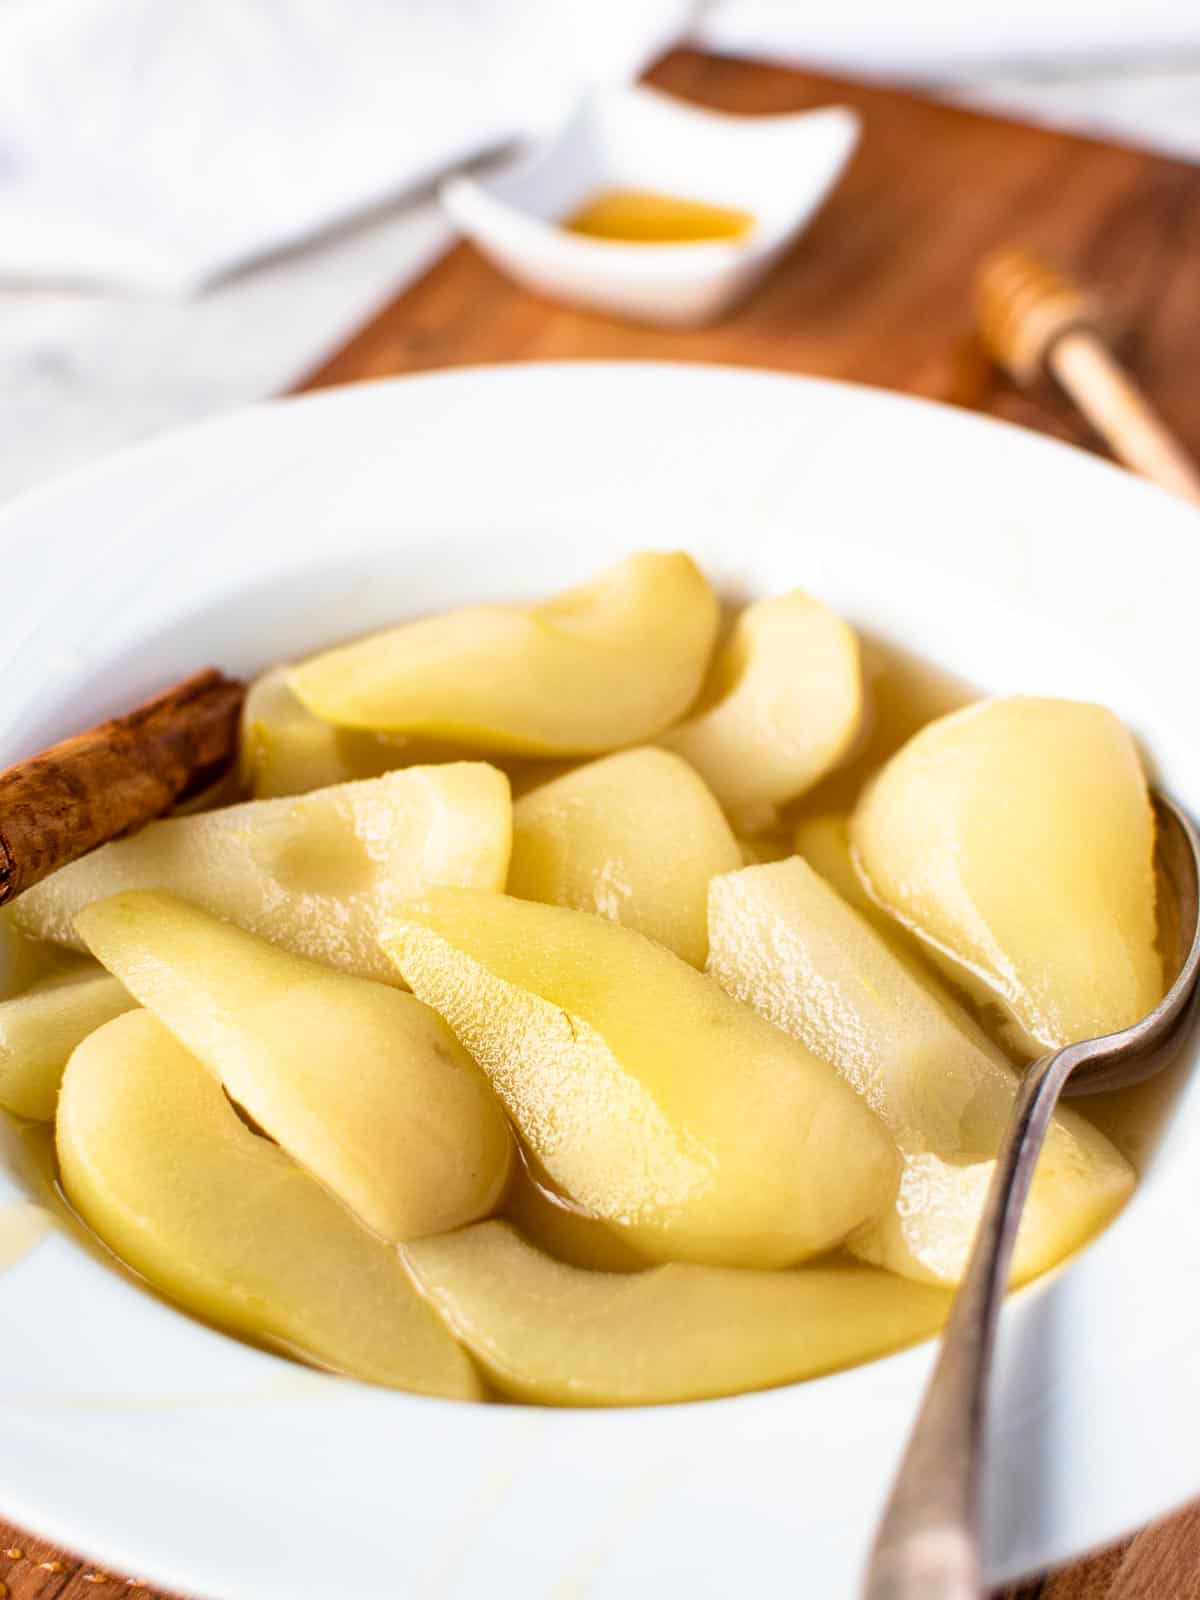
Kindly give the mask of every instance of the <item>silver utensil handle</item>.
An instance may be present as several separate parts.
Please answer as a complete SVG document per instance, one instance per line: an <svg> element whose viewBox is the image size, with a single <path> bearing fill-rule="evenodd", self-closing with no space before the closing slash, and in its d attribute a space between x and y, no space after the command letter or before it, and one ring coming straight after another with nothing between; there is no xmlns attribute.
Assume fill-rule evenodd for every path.
<svg viewBox="0 0 1200 1600"><path fill-rule="evenodd" d="M1070 1048L1044 1055L1027 1070L1019 1086L986 1199L967 1271L955 1299L935 1366L888 1501L868 1565L862 1600L979 1600L982 1590L978 1512L980 1451L986 1414L987 1388L999 1310L1004 1297L1019 1223L1053 1110L1074 1062Z"/></svg>

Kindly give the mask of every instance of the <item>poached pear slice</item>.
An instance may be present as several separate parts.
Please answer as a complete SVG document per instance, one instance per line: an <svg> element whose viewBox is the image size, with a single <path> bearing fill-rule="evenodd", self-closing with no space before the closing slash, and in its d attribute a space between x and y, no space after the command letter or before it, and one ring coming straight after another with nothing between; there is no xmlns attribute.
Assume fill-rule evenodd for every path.
<svg viewBox="0 0 1200 1600"><path fill-rule="evenodd" d="M395 1250L363 1229L338 1201L276 1146L244 1126L214 1077L152 1016L139 1010L118 1018L91 1035L72 1055L63 1083L55 1132L63 1185L73 1206L114 1253L165 1295L220 1326L260 1339L273 1339L314 1362L374 1383L451 1398L482 1399L482 1386L468 1358L413 1287Z"/></svg>
<svg viewBox="0 0 1200 1600"><path fill-rule="evenodd" d="M395 983L395 969L379 949L377 931L391 905L443 883L497 890L503 888L511 845L511 804L506 776L485 763L410 768L380 778L333 787L300 797L248 802L213 812L152 823L129 838L107 844L36 884L14 903L16 925L26 934L83 948L74 918L89 903L128 889L165 889L289 950L357 975Z"/></svg>
<svg viewBox="0 0 1200 1600"><path fill-rule="evenodd" d="M667 950L635 931L586 913L465 890L441 890L399 909L384 942L414 992L438 1010L488 1075L540 1171L577 1209L610 1225L646 1257L761 1266L784 1266L831 1247L891 1205L897 1177L897 1155L880 1122L829 1067Z"/></svg>
<svg viewBox="0 0 1200 1600"><path fill-rule="evenodd" d="M46 1122L53 1121L62 1076L71 1053L92 1031L137 1005L121 983L96 962L78 959L78 969L39 979L25 992L0 1003L0 1106L19 1116Z"/></svg>
<svg viewBox="0 0 1200 1600"><path fill-rule="evenodd" d="M947 1013L952 1023L983 1051L1008 1068L1012 1063L998 1043L992 1039L947 983L941 980L939 965L917 939L869 896L855 868L850 845L848 815L837 813L826 813L801 820L794 832L795 851L836 891L840 898L856 910Z"/></svg>
<svg viewBox="0 0 1200 1600"><path fill-rule="evenodd" d="M857 738L863 714L863 686L858 641L852 629L829 608L800 590L754 602L740 614L729 639L717 655L696 710L659 741L683 757L699 772L739 828L750 833L773 825L779 807L805 792L842 760Z"/></svg>
<svg viewBox="0 0 1200 1600"><path fill-rule="evenodd" d="M515 896L599 914L645 933L696 967L703 967L707 948L707 894L709 878L740 865L739 846L717 802L695 771L679 757L660 749L642 748L614 754L580 767L524 795L513 807L513 848L507 890Z"/></svg>
<svg viewBox="0 0 1200 1600"><path fill-rule="evenodd" d="M803 857L816 872L828 882L845 901L866 917L883 937L896 948L905 937L904 931L867 893L855 869L850 844L848 815L840 813L824 813L801 819L794 832L794 853ZM761 858L744 865L762 864L768 858Z"/></svg>
<svg viewBox="0 0 1200 1600"><path fill-rule="evenodd" d="M883 1119L901 1151L903 1170L895 1206L849 1241L856 1254L906 1276L954 1285L962 1276L1017 1084L1015 1071L953 1022L953 1016L869 924L799 857L775 864L750 867L714 880L710 890L710 971L722 986L830 1063ZM1019 1283L1060 1261L1108 1222L1133 1190L1133 1170L1106 1138L1081 1117L1062 1108L1053 1119L1018 1234L1012 1278Z"/></svg>
<svg viewBox="0 0 1200 1600"><path fill-rule="evenodd" d="M841 1264L771 1272L682 1264L662 1265L634 1274L589 1271L558 1263L526 1243L513 1228L501 1222L487 1222L457 1233L405 1245L402 1255L428 1299L502 1392L516 1399L562 1406L647 1405L709 1398L793 1382L873 1358L931 1334L944 1320L950 1301L949 1293L859 1265Z"/></svg>
<svg viewBox="0 0 1200 1600"><path fill-rule="evenodd" d="M345 1203L362 1222L386 1239L399 1240L455 1227L490 1214L504 1191L513 1151L507 1123L485 1079L434 1010L394 987L341 974L285 951L163 892L131 891L87 907L78 917L80 931L97 957L217 1078L262 1129Z"/></svg>
<svg viewBox="0 0 1200 1600"><path fill-rule="evenodd" d="M1156 947L1155 822L1135 742L1115 715L1100 706L1065 700L1014 697L978 702L926 726L887 763L862 798L852 818L851 837L857 866L872 896L925 943L979 1000L1001 1007L1013 1046L1031 1057L1074 1041L1119 1031L1144 1017L1163 996L1163 971Z"/></svg>
<svg viewBox="0 0 1200 1600"><path fill-rule="evenodd" d="M558 1197L534 1176L524 1161L518 1162L504 1203L502 1215L515 1226L524 1238L552 1257L573 1266L601 1271L624 1272L640 1271L652 1263L635 1249L627 1239L605 1224L574 1209Z"/></svg>
<svg viewBox="0 0 1200 1600"><path fill-rule="evenodd" d="M475 754L457 745L340 727L314 716L288 686L289 667L279 666L268 671L250 686L243 710L240 734L240 774L242 786L258 799L293 795L374 777L399 769L474 760Z"/></svg>
<svg viewBox="0 0 1200 1600"><path fill-rule="evenodd" d="M633 554L585 584L531 607L479 606L414 621L318 655L291 670L289 682L296 695L314 715L344 726L452 740L479 749L534 755L591 754L651 739L687 710L702 681L717 630L718 602L702 573L685 553Z"/></svg>
<svg viewBox="0 0 1200 1600"><path fill-rule="evenodd" d="M243 708L240 735L240 764L243 784L257 800L299 794L317 789L375 777L408 764L404 759L405 741L359 731L339 728L314 716L295 696L288 684L288 668L275 666L250 685Z"/></svg>

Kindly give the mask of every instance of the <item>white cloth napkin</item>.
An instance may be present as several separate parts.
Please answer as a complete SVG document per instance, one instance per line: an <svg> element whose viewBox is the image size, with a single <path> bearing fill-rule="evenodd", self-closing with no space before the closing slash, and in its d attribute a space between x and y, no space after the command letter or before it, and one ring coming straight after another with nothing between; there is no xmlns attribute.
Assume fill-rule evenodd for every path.
<svg viewBox="0 0 1200 1600"><path fill-rule="evenodd" d="M0 4L0 279L108 282L175 291L194 289L246 261L295 243L420 184L448 165L554 121L590 83L630 76L685 26L694 6L687 0L284 0L7 0Z"/></svg>

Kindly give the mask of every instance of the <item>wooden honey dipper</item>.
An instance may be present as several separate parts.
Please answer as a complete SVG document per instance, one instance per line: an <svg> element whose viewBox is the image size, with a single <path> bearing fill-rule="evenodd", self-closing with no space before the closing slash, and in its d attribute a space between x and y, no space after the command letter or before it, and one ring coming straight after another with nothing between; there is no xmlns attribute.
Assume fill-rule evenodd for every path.
<svg viewBox="0 0 1200 1600"><path fill-rule="evenodd" d="M1098 307L1087 295L1024 249L1007 248L986 259L975 284L979 330L990 355L1023 386L1032 384L1044 370L1053 375L1125 465L1169 490L1200 504L1200 474L1135 383L1114 358L1103 337Z"/></svg>

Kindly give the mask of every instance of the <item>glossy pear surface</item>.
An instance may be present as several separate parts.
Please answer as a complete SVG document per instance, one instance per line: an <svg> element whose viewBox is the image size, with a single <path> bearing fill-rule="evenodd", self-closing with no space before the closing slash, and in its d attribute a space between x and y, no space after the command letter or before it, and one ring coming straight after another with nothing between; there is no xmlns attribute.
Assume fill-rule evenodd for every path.
<svg viewBox="0 0 1200 1600"><path fill-rule="evenodd" d="M258 799L300 794L321 788L379 776L404 765L404 741L351 729L341 729L309 712L288 686L288 667L274 667L251 684L243 708L240 742L241 773L245 787Z"/></svg>
<svg viewBox="0 0 1200 1600"><path fill-rule="evenodd" d="M710 892L710 971L728 991L793 1036L836 1069L886 1123L904 1158L899 1193L890 1212L851 1240L853 1251L898 1273L951 1285L961 1277L1015 1092L1016 1072L965 1030L871 926L798 856L788 861L745 869L714 881ZM1111 1218L1131 1193L1134 1173L1122 1156L1082 1116L1060 1109L1051 1127L1022 1221L1012 1276L1019 1282L1063 1259Z"/></svg>
<svg viewBox="0 0 1200 1600"><path fill-rule="evenodd" d="M979 702L926 726L888 762L859 803L850 828L855 861L872 896L929 946L978 999L1000 1006L1010 1021L1006 1037L1027 1055L1124 1029L1150 1012L1163 994L1163 972L1156 946L1154 819L1135 742L1119 720L1103 707L1072 701L1015 697Z"/></svg>
<svg viewBox="0 0 1200 1600"><path fill-rule="evenodd" d="M72 1051L88 1034L137 1004L122 985L95 962L80 962L79 970L37 980L26 992L0 1002L0 1106L20 1116L41 1121L53 1121L62 1076Z"/></svg>
<svg viewBox="0 0 1200 1600"><path fill-rule="evenodd" d="M925 1337L944 1321L950 1295L864 1266L841 1264L772 1272L671 1263L632 1275L582 1270L551 1260L502 1223L488 1222L452 1235L411 1243L402 1253L423 1291L500 1391L516 1399L558 1405L646 1405L708 1398L788 1383L861 1362Z"/></svg>
<svg viewBox="0 0 1200 1600"><path fill-rule="evenodd" d="M798 591L752 603L740 614L729 640L718 653L696 711L659 741L685 758L698 771L738 826L750 831L773 824L778 807L804 793L841 761L856 739L863 715L863 688L857 637L841 618L807 594Z"/></svg>
<svg viewBox="0 0 1200 1600"><path fill-rule="evenodd" d="M650 1258L635 1249L626 1236L606 1224L575 1209L532 1176L524 1162L518 1162L502 1210L502 1217L514 1225L522 1237L547 1254L572 1266L606 1272L628 1272L641 1270L652 1264Z"/></svg>
<svg viewBox="0 0 1200 1600"><path fill-rule="evenodd" d="M897 1154L878 1120L826 1064L730 998L715 983L636 931L584 913L471 891L443 889L400 909L384 941L414 992L436 1008L487 1073L538 1167L580 1210L613 1226L647 1257L767 1266L788 1264L832 1246L887 1207L895 1194Z"/></svg>
<svg viewBox="0 0 1200 1600"><path fill-rule="evenodd" d="M707 950L707 894L709 878L740 865L739 846L716 800L691 767L676 755L653 748L640 748L615 754L578 768L530 792L514 803L513 850L507 889L513 896L600 914L653 938L693 965L702 968Z"/></svg>
<svg viewBox="0 0 1200 1600"><path fill-rule="evenodd" d="M945 980L942 970L932 953L909 931L870 897L855 867L849 839L849 817L844 814L826 814L801 820L794 832L795 851L837 892L838 896L862 916L902 964L908 968L920 985L932 995L957 1029L966 1034L979 1049L1007 1068L1013 1063L1000 1045L988 1034L965 1003L961 992Z"/></svg>
<svg viewBox="0 0 1200 1600"><path fill-rule="evenodd" d="M455 1227L487 1215L497 1204L507 1180L512 1147L506 1121L487 1082L434 1011L395 987L341 974L280 949L161 891L132 891L86 908L78 924L96 957L213 1073L256 1123L382 1237L398 1240Z"/></svg>
<svg viewBox="0 0 1200 1600"><path fill-rule="evenodd" d="M411 622L319 655L293 669L289 681L296 695L315 715L344 726L454 740L481 749L536 755L591 754L651 739L685 711L700 688L716 633L718 602L693 560L681 553L644 553L627 558L589 582L532 607L480 606Z"/></svg>
<svg viewBox="0 0 1200 1600"><path fill-rule="evenodd" d="M497 890L503 888L511 844L511 805L506 777L488 764L473 762L409 769L372 780L325 789L300 797L247 803L204 814L152 823L131 837L104 846L36 884L15 903L16 924L30 935L82 947L75 925L76 914L91 902L128 889L165 889L284 948L358 975L395 983L395 969L378 948L378 928L391 905L443 883Z"/></svg>
<svg viewBox="0 0 1200 1600"><path fill-rule="evenodd" d="M482 1398L482 1388L470 1361L412 1285L395 1250L363 1229L337 1200L270 1141L254 1133L240 1120L215 1078L147 1012L132 1012L99 1029L74 1052L64 1080L55 1135L61 1176L69 1201L109 1248L162 1293L217 1325L260 1339L273 1340L315 1362L375 1383L460 1399Z"/></svg>

